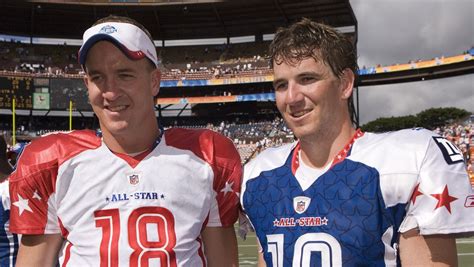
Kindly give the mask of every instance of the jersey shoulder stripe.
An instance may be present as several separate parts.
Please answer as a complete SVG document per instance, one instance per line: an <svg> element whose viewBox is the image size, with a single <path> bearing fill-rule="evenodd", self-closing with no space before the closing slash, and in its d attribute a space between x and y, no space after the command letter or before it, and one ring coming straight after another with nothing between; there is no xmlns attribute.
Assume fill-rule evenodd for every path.
<svg viewBox="0 0 474 267"><path fill-rule="evenodd" d="M240 160L240 156L234 146L231 140L224 136L216 132L206 129L195 129L173 128L165 131L165 139L167 145L181 149L192 151L195 155L211 164L216 163L215 160L223 158L227 160Z"/></svg>
<svg viewBox="0 0 474 267"><path fill-rule="evenodd" d="M32 141L30 144L26 145L18 160L18 163L10 178L11 183L28 176L41 171L52 166L56 166L56 168L65 161L78 154L86 150L99 147L101 143L101 139L97 137L94 131L88 130L80 130L67 133L57 133L48 135Z"/></svg>

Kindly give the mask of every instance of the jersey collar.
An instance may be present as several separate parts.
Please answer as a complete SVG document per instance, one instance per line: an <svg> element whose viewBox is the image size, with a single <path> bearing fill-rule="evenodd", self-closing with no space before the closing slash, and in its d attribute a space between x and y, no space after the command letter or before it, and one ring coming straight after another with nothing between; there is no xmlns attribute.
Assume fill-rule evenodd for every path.
<svg viewBox="0 0 474 267"><path fill-rule="evenodd" d="M356 139L357 139L364 135L364 133L360 130L362 129L357 129L353 136L340 152L335 156L333 160L330 168L342 161L347 157L350 152L352 146ZM294 176L298 168L300 164L299 160L300 142L298 142L295 147L293 151L293 153L291 161L291 169Z"/></svg>
<svg viewBox="0 0 474 267"><path fill-rule="evenodd" d="M124 153L113 152L113 151L109 149L113 154L120 158L124 160L133 168L135 168L140 162L142 160L156 148L160 143L163 137L165 131L163 127L159 124L159 134L157 138L153 144L152 147L142 152L137 155L132 156Z"/></svg>

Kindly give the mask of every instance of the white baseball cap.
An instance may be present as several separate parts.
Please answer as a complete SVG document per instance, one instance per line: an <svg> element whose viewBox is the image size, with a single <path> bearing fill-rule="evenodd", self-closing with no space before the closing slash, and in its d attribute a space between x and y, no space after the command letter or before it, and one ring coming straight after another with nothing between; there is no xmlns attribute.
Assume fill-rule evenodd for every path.
<svg viewBox="0 0 474 267"><path fill-rule="evenodd" d="M89 49L97 42L103 40L110 41L119 47L125 55L127 55L130 59L137 60L146 57L149 59L158 67L158 62L156 50L153 42L143 30L133 24L120 22L106 22L93 26L85 31L83 37L83 44L79 51L79 63L84 66Z"/></svg>

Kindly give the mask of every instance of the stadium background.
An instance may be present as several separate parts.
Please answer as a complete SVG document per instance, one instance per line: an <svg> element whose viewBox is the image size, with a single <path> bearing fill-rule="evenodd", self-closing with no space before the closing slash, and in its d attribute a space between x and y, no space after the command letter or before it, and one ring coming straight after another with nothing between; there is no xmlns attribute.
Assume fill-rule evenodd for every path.
<svg viewBox="0 0 474 267"><path fill-rule="evenodd" d="M67 1L3 1L0 5L0 34L15 36L0 43L0 129L13 143L25 141L50 131L97 127L97 122L89 106L80 68L75 57L83 30L88 27L98 18L113 14L129 16L144 24L150 31L160 54L163 71L162 89L156 101L157 115L164 126L207 127L221 132L233 139L241 153L244 162L264 147L291 141L293 136L281 120L275 108L271 85L272 77L265 55L268 44L276 28L286 25L305 17L334 26L349 36L357 47L358 35L357 19L348 0L291 1L280 0L226 1L135 1L105 1L77 1L72 4ZM358 86L368 86L453 77L474 72L474 48L465 53L449 56L443 56L400 64L384 66L370 66L361 69ZM469 239L458 240L461 266L471 266L474 261L474 242ZM250 236L248 241L240 243L241 264L251 266L255 264L255 236ZM55 45L38 44L46 40L55 40ZM356 90L355 105L359 107L359 90Z"/></svg>

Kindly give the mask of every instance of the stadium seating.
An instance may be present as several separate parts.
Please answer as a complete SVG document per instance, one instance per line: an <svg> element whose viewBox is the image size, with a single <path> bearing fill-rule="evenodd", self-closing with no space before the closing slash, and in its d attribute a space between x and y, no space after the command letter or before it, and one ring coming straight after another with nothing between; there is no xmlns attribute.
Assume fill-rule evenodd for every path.
<svg viewBox="0 0 474 267"><path fill-rule="evenodd" d="M268 42L212 45L159 47L158 51L160 55L163 70L163 80L208 80L213 78L232 77L236 75L240 77L271 74L267 59ZM0 42L0 71L10 75L23 75L27 73L35 73L36 77L50 77L56 75L64 77L78 77L74 75L82 75L82 70L77 61L77 46L61 45L49 45L29 44L13 42ZM369 75L379 73L409 70L420 68L426 68L441 65L473 60L474 49L472 48L461 54L447 57L441 56L433 59L412 61L404 64L396 63L392 65L382 66L361 67L359 75Z"/></svg>

